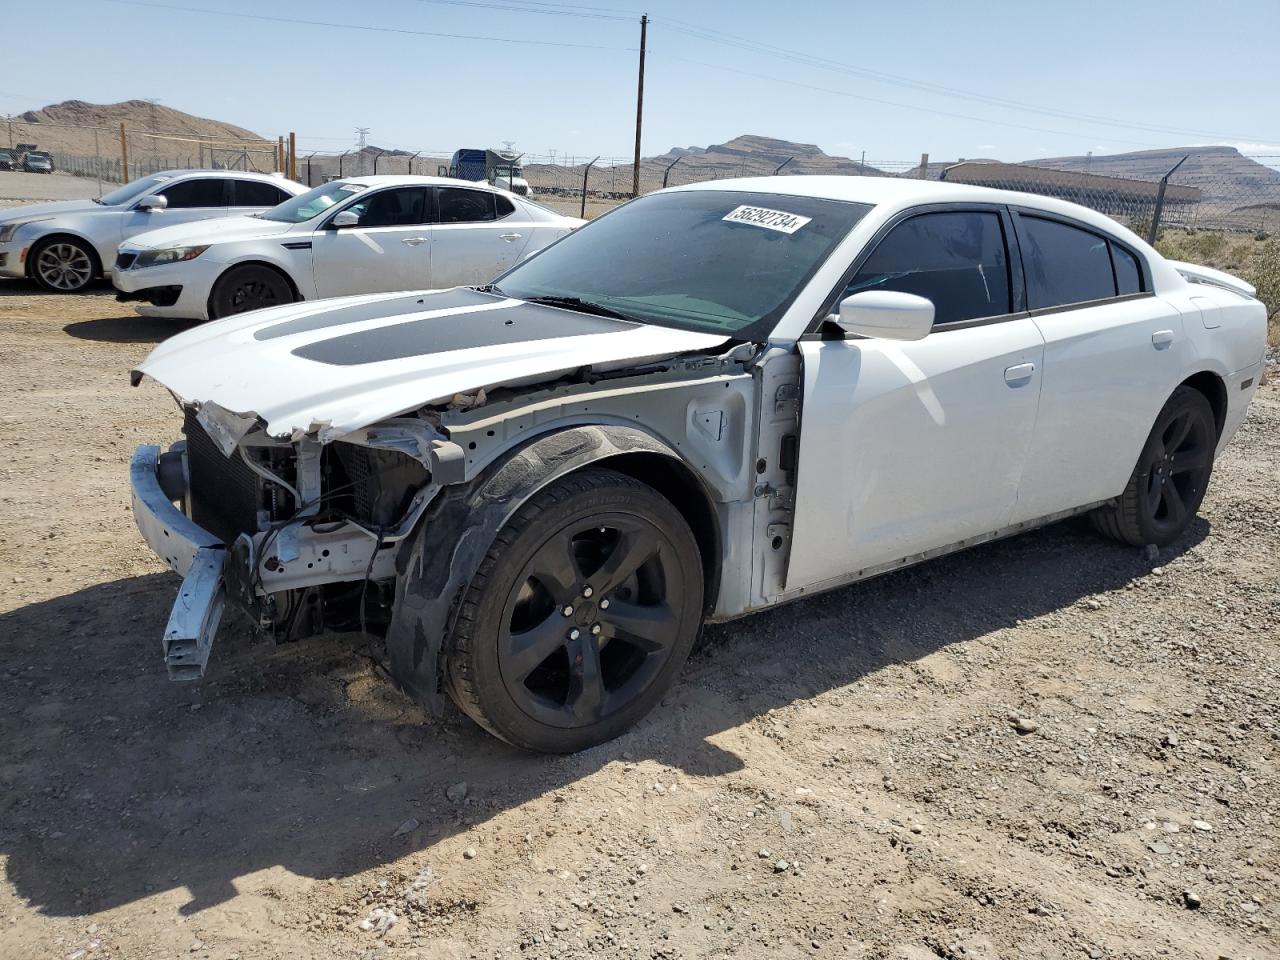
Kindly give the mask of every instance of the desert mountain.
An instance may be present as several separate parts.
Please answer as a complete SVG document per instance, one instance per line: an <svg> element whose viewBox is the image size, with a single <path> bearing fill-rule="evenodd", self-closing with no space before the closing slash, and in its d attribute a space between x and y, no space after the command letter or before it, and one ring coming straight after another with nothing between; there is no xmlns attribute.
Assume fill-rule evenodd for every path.
<svg viewBox="0 0 1280 960"><path fill-rule="evenodd" d="M70 127L98 127L98 149L114 158L118 151L117 141L119 125L123 122L128 132L152 132L193 139L242 142L262 139L258 134L233 124L195 116L167 106L142 100L130 100L113 104L94 104L79 100L71 100L24 113L14 118L14 139L20 142L35 142L44 150L89 156L95 153L95 135L93 129L70 129ZM195 151L195 144L188 150L173 141L162 141L161 154L175 156Z"/></svg>

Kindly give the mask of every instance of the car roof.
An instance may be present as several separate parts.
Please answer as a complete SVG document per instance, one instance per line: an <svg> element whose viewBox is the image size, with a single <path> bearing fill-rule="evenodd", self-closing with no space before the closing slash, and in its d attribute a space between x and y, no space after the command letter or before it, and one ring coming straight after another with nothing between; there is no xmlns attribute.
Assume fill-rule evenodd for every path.
<svg viewBox="0 0 1280 960"><path fill-rule="evenodd" d="M172 178L195 175L217 178L249 179L272 183L287 183L297 185L296 181L291 181L281 173L268 173L253 171L243 171L231 169L170 169L157 171L146 176L163 176Z"/></svg>
<svg viewBox="0 0 1280 960"><path fill-rule="evenodd" d="M663 192L682 192L702 190L746 191L787 196L799 196L869 204L883 209L885 214L906 208L937 203L985 203L1029 207L1071 218L1103 231L1129 239L1132 233L1111 218L1078 204L1030 193L935 180L849 175L780 175L782 176L729 179L678 186Z"/></svg>
<svg viewBox="0 0 1280 960"><path fill-rule="evenodd" d="M345 176L338 178L342 182L363 184L369 186L406 185L436 185L459 186L483 189L501 193L508 192L482 181L472 181L448 177L402 174L386 174L373 176Z"/></svg>

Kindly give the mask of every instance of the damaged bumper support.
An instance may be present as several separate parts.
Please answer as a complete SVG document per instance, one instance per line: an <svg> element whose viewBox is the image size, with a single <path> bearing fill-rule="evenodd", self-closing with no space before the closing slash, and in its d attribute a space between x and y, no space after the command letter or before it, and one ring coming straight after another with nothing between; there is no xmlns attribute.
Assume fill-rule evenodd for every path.
<svg viewBox="0 0 1280 960"><path fill-rule="evenodd" d="M131 461L132 508L136 523L145 541L183 580L164 631L163 653L172 680L198 680L203 676L225 603L226 593L224 574L227 551L219 539L196 524L176 507L160 483L161 452L157 445L138 447Z"/></svg>

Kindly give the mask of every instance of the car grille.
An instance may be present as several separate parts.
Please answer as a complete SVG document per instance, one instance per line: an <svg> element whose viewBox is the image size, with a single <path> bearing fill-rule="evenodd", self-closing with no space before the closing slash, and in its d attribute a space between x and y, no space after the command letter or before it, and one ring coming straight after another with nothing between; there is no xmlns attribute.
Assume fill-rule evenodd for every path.
<svg viewBox="0 0 1280 960"><path fill-rule="evenodd" d="M133 253L120 252L116 258L115 269L120 270L128 270L133 264L137 255Z"/></svg>
<svg viewBox="0 0 1280 960"><path fill-rule="evenodd" d="M241 533L258 531L258 510L270 507L264 500L263 484L259 478L238 455L231 458L225 456L197 420L194 411L188 409L184 426L187 446L191 516L196 523L229 544Z"/></svg>

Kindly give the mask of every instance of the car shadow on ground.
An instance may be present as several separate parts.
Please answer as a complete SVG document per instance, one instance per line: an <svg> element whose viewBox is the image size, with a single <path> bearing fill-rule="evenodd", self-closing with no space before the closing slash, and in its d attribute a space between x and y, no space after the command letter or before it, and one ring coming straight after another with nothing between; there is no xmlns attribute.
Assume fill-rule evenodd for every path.
<svg viewBox="0 0 1280 960"><path fill-rule="evenodd" d="M237 879L277 865L308 878L346 876L402 858L534 798L570 786L611 762L654 759L694 777L713 778L742 769L742 760L709 739L770 710L845 685L877 671L1071 605L1086 595L1123 587L1153 566L1140 552L1100 540L1080 522L1069 522L942 559L710 630L676 688L653 714L618 740L567 758L530 755L506 746L455 714L434 720L402 696L361 657L359 637L331 636L280 647L250 640L244 626L224 624L210 675L200 687L166 681L158 642L178 580L169 573L109 582L0 615L0 849L18 895L47 915L78 916L134 902L156 892L185 887L191 895L182 912L195 912L235 896ZM1204 539L1210 525L1199 519L1187 537L1159 557L1164 563ZM465 804L451 804L444 791L462 780L471 788ZM403 837L391 836L411 816L422 825Z"/></svg>
<svg viewBox="0 0 1280 960"><path fill-rule="evenodd" d="M0 298L15 296L47 296L52 298L64 296L114 296L115 291L113 286L109 280L103 279L95 280L84 290L78 294L65 294L51 293L41 288L33 279L10 279L0 279Z"/></svg>
<svg viewBox="0 0 1280 960"><path fill-rule="evenodd" d="M199 321L176 320L171 318L155 318L134 315L101 318L68 323L63 328L64 332L75 338L98 342L129 343L159 343L179 333L199 325Z"/></svg>

